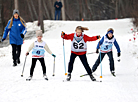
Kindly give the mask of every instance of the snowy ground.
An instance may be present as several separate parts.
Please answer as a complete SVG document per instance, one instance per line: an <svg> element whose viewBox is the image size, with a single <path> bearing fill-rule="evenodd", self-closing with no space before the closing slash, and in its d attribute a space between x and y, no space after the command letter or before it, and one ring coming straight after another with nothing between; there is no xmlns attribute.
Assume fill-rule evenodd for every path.
<svg viewBox="0 0 138 102"><path fill-rule="evenodd" d="M42 76L42 70L41 66L39 62L37 62L34 72L34 76L31 82L27 82L26 79L29 75L30 68L31 64L31 54L27 57L26 64L24 72L24 77L21 77L21 75L25 58L25 54L29 46L32 42L36 40L35 36L28 40L25 40L23 46L22 44L21 64L16 67L12 67L12 61L11 46L0 48L0 102L45 102L43 101L50 102L109 102L138 102L138 66L137 62L138 58L138 54L137 52L138 48L137 44L138 44L137 38L135 42L133 40L133 34L131 30L132 24L130 19L123 19L121 20L94 21L44 21L45 27L45 31L44 35L43 40L46 41L49 47L54 54L56 54L56 67L55 77L52 76L53 72L53 62L54 58L46 52L45 56L45 60L47 71L47 75L50 81L45 81ZM110 27L114 28L115 32L114 34L120 46L121 50L121 62L117 62L117 52L115 48L113 48L115 65L116 71L116 77L114 77L110 74L109 67L109 61L106 55L102 63L103 78L99 78L100 74L100 65L94 74L97 80L102 80L102 82L92 82L88 76L80 78L79 76L86 73L86 72L78 57L76 59L74 65L74 70L73 70L71 82L62 82L66 78L64 68L63 47L62 40L60 36L62 30L68 34L74 32L77 25L79 25L89 28L89 31L84 32L89 36L101 35L101 36L105 35L108 28ZM71 41L65 41L66 66L67 68L70 57L70 47ZM92 67L96 60L98 56L97 54L91 54L87 56L90 67ZM96 51L96 47L98 41L88 42L88 53ZM27 24L28 31L33 31L39 29L36 25L38 23L36 22L32 23ZM130 38L132 41L129 41Z"/></svg>

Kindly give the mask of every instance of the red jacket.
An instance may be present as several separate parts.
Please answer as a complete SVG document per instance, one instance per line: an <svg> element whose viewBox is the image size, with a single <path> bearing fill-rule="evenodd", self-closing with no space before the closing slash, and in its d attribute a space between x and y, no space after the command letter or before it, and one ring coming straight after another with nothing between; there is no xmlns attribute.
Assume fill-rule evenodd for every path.
<svg viewBox="0 0 138 102"><path fill-rule="evenodd" d="M97 36L90 37L84 34L83 38L86 44L87 41L93 41L97 40ZM74 35L76 33L71 33L73 34L67 34L69 35L65 34L64 36L60 36L64 39L73 41ZM73 53L77 55L81 55L86 54L86 50L85 52L75 52L71 51L71 53Z"/></svg>

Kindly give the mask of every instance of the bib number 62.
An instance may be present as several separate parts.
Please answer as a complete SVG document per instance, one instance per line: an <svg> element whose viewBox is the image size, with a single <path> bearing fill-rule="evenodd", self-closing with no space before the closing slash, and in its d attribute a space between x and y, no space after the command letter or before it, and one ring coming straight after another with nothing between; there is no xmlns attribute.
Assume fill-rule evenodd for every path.
<svg viewBox="0 0 138 102"><path fill-rule="evenodd" d="M78 49L84 49L84 44L83 43L79 43L79 44L74 42L73 45L74 48L76 49L80 48Z"/></svg>

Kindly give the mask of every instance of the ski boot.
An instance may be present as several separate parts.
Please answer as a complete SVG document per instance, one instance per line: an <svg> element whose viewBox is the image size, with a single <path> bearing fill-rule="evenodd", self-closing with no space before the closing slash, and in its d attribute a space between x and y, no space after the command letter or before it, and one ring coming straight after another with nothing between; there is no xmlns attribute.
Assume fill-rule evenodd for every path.
<svg viewBox="0 0 138 102"><path fill-rule="evenodd" d="M70 81L71 77L71 74L69 73L68 72L67 79L65 80Z"/></svg>
<svg viewBox="0 0 138 102"><path fill-rule="evenodd" d="M43 74L44 79L48 81L48 79L46 75L47 74Z"/></svg>
<svg viewBox="0 0 138 102"><path fill-rule="evenodd" d="M111 71L111 74L115 77L116 77L115 72L116 71Z"/></svg>
<svg viewBox="0 0 138 102"><path fill-rule="evenodd" d="M30 81L32 78L31 74L26 80L26 81Z"/></svg>
<svg viewBox="0 0 138 102"><path fill-rule="evenodd" d="M95 77L94 77L91 73L90 78L92 81L96 81Z"/></svg>

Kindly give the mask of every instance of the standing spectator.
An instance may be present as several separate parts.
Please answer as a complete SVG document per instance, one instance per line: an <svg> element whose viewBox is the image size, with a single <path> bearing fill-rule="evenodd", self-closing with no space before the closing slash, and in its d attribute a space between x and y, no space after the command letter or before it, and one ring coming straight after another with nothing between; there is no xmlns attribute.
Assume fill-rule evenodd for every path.
<svg viewBox="0 0 138 102"><path fill-rule="evenodd" d="M20 60L21 48L22 43L23 45L23 41L24 35L25 35L27 31L26 30L26 26L25 22L19 15L19 11L15 9L13 12L13 16L12 17L8 22L7 26L5 28L2 40L2 42L5 40L9 32L9 37L10 43L12 47L12 54L13 62L13 66L17 66L17 63L20 64Z"/></svg>
<svg viewBox="0 0 138 102"><path fill-rule="evenodd" d="M61 10L62 6L62 2L59 0L57 0L54 5L55 9L55 21L58 14L58 21L60 18Z"/></svg>

